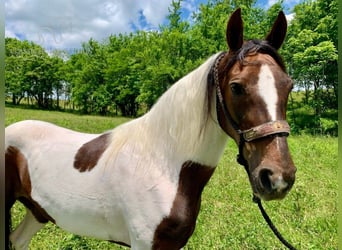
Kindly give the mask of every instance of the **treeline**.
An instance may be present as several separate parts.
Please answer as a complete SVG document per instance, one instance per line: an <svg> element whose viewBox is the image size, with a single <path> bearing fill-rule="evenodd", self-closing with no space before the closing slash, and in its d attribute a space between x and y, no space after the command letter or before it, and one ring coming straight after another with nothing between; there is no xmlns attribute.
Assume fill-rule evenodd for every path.
<svg viewBox="0 0 342 250"><path fill-rule="evenodd" d="M162 93L180 78L199 65L209 56L219 51L227 50L225 39L225 31L228 14L241 6L245 25L245 38L263 38L268 31L282 6L282 0L266 10L256 6L256 1L234 0L209 0L207 4L202 4L198 12L193 13L191 21L181 19L181 0L174 0L169 8L168 23L156 31L139 31L128 34L110 35L107 40L100 42L92 39L82 44L82 48L71 55L63 51L55 51L49 54L40 46L28 41L21 41L11 38L5 38L6 53L5 64L6 94L10 102L17 105L25 98L34 99L39 108L52 109L61 108L61 100L72 103L74 107L84 113L96 113L105 115L109 113L119 113L125 116L136 116L138 111L145 112L151 107ZM320 119L327 109L337 110L337 1L316 0L305 2L294 7L295 16L290 24L286 42L281 52L287 63L288 69L295 82L296 89L304 90L303 104L314 107L315 116Z"/></svg>

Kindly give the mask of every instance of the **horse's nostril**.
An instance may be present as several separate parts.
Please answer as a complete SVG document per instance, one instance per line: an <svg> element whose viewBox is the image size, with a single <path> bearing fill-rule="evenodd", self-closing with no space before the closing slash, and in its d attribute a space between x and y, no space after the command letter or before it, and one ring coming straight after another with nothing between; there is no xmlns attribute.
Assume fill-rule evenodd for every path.
<svg viewBox="0 0 342 250"><path fill-rule="evenodd" d="M267 169L263 169L261 170L260 171L259 176L261 183L262 187L266 189L268 192L272 192L272 188L271 177L273 173L271 170Z"/></svg>

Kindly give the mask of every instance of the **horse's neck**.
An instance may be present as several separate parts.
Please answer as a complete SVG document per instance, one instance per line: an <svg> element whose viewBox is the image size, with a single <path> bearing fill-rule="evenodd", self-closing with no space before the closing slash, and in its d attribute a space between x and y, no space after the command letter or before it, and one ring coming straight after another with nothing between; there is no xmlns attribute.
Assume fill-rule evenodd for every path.
<svg viewBox="0 0 342 250"><path fill-rule="evenodd" d="M190 160L210 166L216 166L223 152L227 138L217 122L216 114L215 103L211 104L212 109L210 114L207 114L207 76L211 66L216 56L213 56L202 65L173 85L160 99L157 103L145 117L145 122L148 122L148 127L159 150L163 150L174 157L178 157L182 160ZM212 102L215 102L215 98L213 98Z"/></svg>

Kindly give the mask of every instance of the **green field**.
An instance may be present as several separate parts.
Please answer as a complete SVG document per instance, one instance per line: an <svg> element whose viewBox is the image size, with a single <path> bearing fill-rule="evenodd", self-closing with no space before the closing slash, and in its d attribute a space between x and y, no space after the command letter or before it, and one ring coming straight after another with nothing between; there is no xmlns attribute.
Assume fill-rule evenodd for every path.
<svg viewBox="0 0 342 250"><path fill-rule="evenodd" d="M297 167L297 178L293 188L284 200L264 203L265 208L284 237L299 249L337 249L337 174L338 170L337 159L337 147L338 143L336 137L315 137L307 135L293 136L288 139L293 159ZM196 250L207 249L244 249L285 249L269 229L259 212L256 204L251 201L251 189L244 169L235 162L235 157L237 150L234 142L230 140L218 167L205 189L202 198L202 204L195 232L184 249L192 249ZM12 108L5 108L6 125L25 119L38 119L52 122L62 126L80 131L96 133L110 129L128 120L127 118L87 116L83 116L60 112L53 112ZM31 242L30 249L90 249L128 249L102 241L81 237L66 233L50 223L38 233ZM17 225L24 214L24 207L17 203L12 210L13 226Z"/></svg>

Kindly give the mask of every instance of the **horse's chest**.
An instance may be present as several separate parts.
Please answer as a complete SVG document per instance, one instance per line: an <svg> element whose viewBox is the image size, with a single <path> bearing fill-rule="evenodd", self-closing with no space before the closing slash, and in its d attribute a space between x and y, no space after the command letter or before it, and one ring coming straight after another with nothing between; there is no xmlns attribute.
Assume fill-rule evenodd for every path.
<svg viewBox="0 0 342 250"><path fill-rule="evenodd" d="M156 229L153 241L153 249L179 249L184 246L194 230L200 207L202 190L212 175L215 168L204 166L187 160L183 165L180 172L178 187L176 195L169 215L163 219Z"/></svg>

